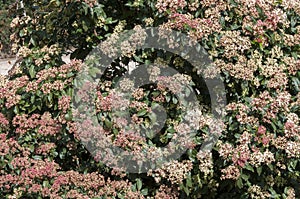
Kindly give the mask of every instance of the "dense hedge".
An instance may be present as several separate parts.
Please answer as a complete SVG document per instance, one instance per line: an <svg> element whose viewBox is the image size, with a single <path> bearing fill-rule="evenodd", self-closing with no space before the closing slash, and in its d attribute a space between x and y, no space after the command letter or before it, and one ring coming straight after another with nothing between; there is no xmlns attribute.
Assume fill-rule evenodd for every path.
<svg viewBox="0 0 300 199"><path fill-rule="evenodd" d="M26 16L21 13L11 23L14 32L10 37L13 43L13 48L23 60L19 67L15 68L11 76L1 77L0 90L0 198L223 198L300 198L300 129L299 125L300 87L299 57L300 47L300 2L296 0L269 1L265 0L186 0L142 0L128 1L114 0L97 2L92 0L78 1L54 1L24 0ZM220 71L226 90L227 105L225 118L218 123L222 128L222 133L212 151L199 150L213 121L210 112L210 101L201 78L195 75L191 65L178 55L152 49L136 50L127 45L122 52L124 56L114 61L101 78L98 88L96 104L98 118L103 128L85 130L75 125L74 118L78 112L72 110L74 89L76 75L87 68L83 61L92 50L100 43L105 48L126 29L133 29L138 35L142 35L142 27L158 27L165 30L172 29L186 34L203 46L218 70L210 72L211 76ZM188 149L180 158L163 164L161 168L153 169L145 173L138 174L107 166L87 150L81 139L93 136L90 131L100 132L105 135L116 145L128 151L134 151L139 158L143 150L166 145L171 137L186 131L185 126L180 126L182 107L174 95L177 91L178 85L173 85L175 81L184 82L195 91L199 90L197 98L204 114L195 111L191 117L195 118L197 132L192 143L187 143ZM157 85L149 85L134 90L129 102L122 99L115 90L118 80L126 73L130 60L139 63L154 63L149 69L150 76L159 80ZM158 103L167 109L167 119L164 127L156 136L150 135L143 136L136 134L128 137L124 131L128 126L122 117L114 118L110 110L125 106L130 109L131 121L146 128L159 115L153 111ZM166 64L183 74L165 77L162 72ZM131 90L132 80L124 79L120 82L121 90ZM67 64L62 61L61 56L70 52L72 60ZM95 76L98 71L94 69L88 71L89 75ZM91 126L91 121L86 120L85 126ZM75 101L84 100L84 92L80 99ZM114 53L109 47L106 52ZM78 129L86 135L79 134Z"/></svg>

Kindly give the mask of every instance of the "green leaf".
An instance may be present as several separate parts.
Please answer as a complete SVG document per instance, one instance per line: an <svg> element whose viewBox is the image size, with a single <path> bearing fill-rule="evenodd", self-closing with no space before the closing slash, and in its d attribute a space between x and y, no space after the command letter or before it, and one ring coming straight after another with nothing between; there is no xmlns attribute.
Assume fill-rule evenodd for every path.
<svg viewBox="0 0 300 199"><path fill-rule="evenodd" d="M47 98L50 104L51 102L52 104L53 94L51 91L48 96L47 97Z"/></svg>
<svg viewBox="0 0 300 199"><path fill-rule="evenodd" d="M245 174L241 174L241 178L246 181L250 178L250 176Z"/></svg>
<svg viewBox="0 0 300 199"><path fill-rule="evenodd" d="M186 179L186 184L188 187L192 187L193 185L191 177L191 175L189 174Z"/></svg>
<svg viewBox="0 0 300 199"><path fill-rule="evenodd" d="M263 45L262 43L259 43L259 47L262 52L264 50Z"/></svg>
<svg viewBox="0 0 300 199"><path fill-rule="evenodd" d="M274 166L271 164L267 164L267 165L272 172L274 170Z"/></svg>
<svg viewBox="0 0 300 199"><path fill-rule="evenodd" d="M67 121L71 121L72 119L72 114L67 113L65 114L65 118Z"/></svg>
<svg viewBox="0 0 300 199"><path fill-rule="evenodd" d="M166 102L170 102L171 98L171 96L170 95L166 95L165 98L166 98Z"/></svg>
<svg viewBox="0 0 300 199"><path fill-rule="evenodd" d="M248 163L245 165L245 169L249 170L250 171L254 172L254 170L252 166Z"/></svg>
<svg viewBox="0 0 300 199"><path fill-rule="evenodd" d="M144 110L140 110L137 114L138 117L146 115L148 112L146 109L142 109Z"/></svg>
<svg viewBox="0 0 300 199"><path fill-rule="evenodd" d="M32 95L30 101L32 104L35 102L35 95Z"/></svg>
<svg viewBox="0 0 300 199"><path fill-rule="evenodd" d="M105 118L104 124L105 122L106 127L110 129L112 126L112 122L106 119Z"/></svg>
<svg viewBox="0 0 300 199"><path fill-rule="evenodd" d="M67 152L66 148L63 148L63 149L59 154L60 159L64 159L66 154L66 150Z"/></svg>
<svg viewBox="0 0 300 199"><path fill-rule="evenodd" d="M89 11L89 6L85 4L83 7L84 11L84 14L87 15Z"/></svg>
<svg viewBox="0 0 300 199"><path fill-rule="evenodd" d="M260 166L261 167L257 167L257 170L256 168L258 175L259 176L260 176L262 172L262 167Z"/></svg>
<svg viewBox="0 0 300 199"><path fill-rule="evenodd" d="M107 31L109 30L109 27L106 25L104 25L103 28L106 32Z"/></svg>
<svg viewBox="0 0 300 199"><path fill-rule="evenodd" d="M37 160L42 160L42 156L36 155L32 157L34 158L32 159Z"/></svg>
<svg viewBox="0 0 300 199"><path fill-rule="evenodd" d="M33 36L32 38L31 36L30 43L34 45L32 46L37 46L37 44L35 40L34 38L33 40Z"/></svg>
<svg viewBox="0 0 300 199"><path fill-rule="evenodd" d="M181 186L181 190L182 188L183 190L186 194L188 197L190 195L190 191L188 187L184 186Z"/></svg>
<svg viewBox="0 0 300 199"><path fill-rule="evenodd" d="M221 15L220 22L221 26L224 27L226 26L225 22L225 18L222 16Z"/></svg>
<svg viewBox="0 0 300 199"><path fill-rule="evenodd" d="M274 198L279 199L280 197L280 195L276 193L276 192L273 188L269 188L269 192L270 191L272 195L271 198Z"/></svg>
<svg viewBox="0 0 300 199"><path fill-rule="evenodd" d="M300 82L299 78L295 77L292 77L292 81L296 91L299 92L300 90Z"/></svg>
<svg viewBox="0 0 300 199"><path fill-rule="evenodd" d="M251 26L246 26L245 29L251 32L253 32L253 30Z"/></svg>
<svg viewBox="0 0 300 199"><path fill-rule="evenodd" d="M150 94L152 94L152 98L153 96L154 98L160 95L160 92L159 91L155 91Z"/></svg>
<svg viewBox="0 0 300 199"><path fill-rule="evenodd" d="M296 52L291 52L293 58L297 60L298 58L298 53Z"/></svg>
<svg viewBox="0 0 300 199"><path fill-rule="evenodd" d="M141 190L142 186L142 182L139 178L135 181L137 181L137 190Z"/></svg>
<svg viewBox="0 0 300 199"><path fill-rule="evenodd" d="M132 185L131 188L132 191L135 192L137 191L136 185Z"/></svg>
<svg viewBox="0 0 300 199"><path fill-rule="evenodd" d="M296 21L294 17L291 17L291 22L290 20L291 24L290 22L291 26L291 27L295 27L295 26L297 22L297 19Z"/></svg>
<svg viewBox="0 0 300 199"><path fill-rule="evenodd" d="M34 64L33 66L32 64L29 69L29 74L31 78L34 78L36 73L35 68Z"/></svg>
<svg viewBox="0 0 300 199"><path fill-rule="evenodd" d="M236 181L236 185L240 190L243 186L242 178L240 178Z"/></svg>
<svg viewBox="0 0 300 199"><path fill-rule="evenodd" d="M237 24L233 24L232 26L231 24L231 30L235 30L240 28L241 26Z"/></svg>
<svg viewBox="0 0 300 199"><path fill-rule="evenodd" d="M14 111L15 114L19 114L19 110L18 106L15 106L13 111Z"/></svg>
<svg viewBox="0 0 300 199"><path fill-rule="evenodd" d="M153 131L151 130L146 130L146 132L145 133L147 138L152 139L154 136L155 135ZM154 145L153 144L149 139L148 144L152 145L150 144Z"/></svg>
<svg viewBox="0 0 300 199"><path fill-rule="evenodd" d="M186 97L190 96L191 92L190 88L188 86L185 91L185 95Z"/></svg>
<svg viewBox="0 0 300 199"><path fill-rule="evenodd" d="M133 56L135 60L135 61L139 62L144 63L143 61L139 56L133 55Z"/></svg>
<svg viewBox="0 0 300 199"><path fill-rule="evenodd" d="M89 29L85 22L83 21L82 27L85 32Z"/></svg>
<svg viewBox="0 0 300 199"><path fill-rule="evenodd" d="M152 124L155 124L157 121L157 115L156 114L152 112L152 114L151 112L148 116L151 121Z"/></svg>
<svg viewBox="0 0 300 199"><path fill-rule="evenodd" d="M173 103L176 104L178 103L178 99L175 97L173 97L172 100Z"/></svg>
<svg viewBox="0 0 300 199"><path fill-rule="evenodd" d="M48 187L49 185L49 181L45 180L44 182L43 180L43 187Z"/></svg>
<svg viewBox="0 0 300 199"><path fill-rule="evenodd" d="M124 195L120 193L117 193L118 198L123 199L125 199Z"/></svg>
<svg viewBox="0 0 300 199"><path fill-rule="evenodd" d="M166 131L171 133L175 133L176 132L174 128L171 126L169 126Z"/></svg>
<svg viewBox="0 0 300 199"><path fill-rule="evenodd" d="M146 187L144 190L143 188L140 192L142 195L147 196L148 194L148 189Z"/></svg>
<svg viewBox="0 0 300 199"><path fill-rule="evenodd" d="M19 36L22 37L26 34L25 33L23 29L21 31L20 29Z"/></svg>

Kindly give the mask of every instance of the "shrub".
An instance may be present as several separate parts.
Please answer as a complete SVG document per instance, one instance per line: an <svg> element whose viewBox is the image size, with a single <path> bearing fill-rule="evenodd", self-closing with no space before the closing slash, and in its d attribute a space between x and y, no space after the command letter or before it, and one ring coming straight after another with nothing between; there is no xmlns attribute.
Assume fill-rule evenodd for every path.
<svg viewBox="0 0 300 199"><path fill-rule="evenodd" d="M11 37L14 43L13 47L24 60L9 78L1 77L0 104L1 108L0 121L0 151L1 155L0 196L6 198L190 198L296 198L300 196L300 181L299 90L300 62L298 58L300 46L300 5L298 1L289 0L275 1L253 1L243 0L221 1L173 1L169 0L109 1L84 1L24 1L27 15L16 17L10 25L16 30ZM81 95L74 96L74 88L82 83L76 81L77 75L84 71L91 77L97 76L99 69L91 68L87 71L87 65L98 64L96 59L84 59L99 44L110 47L109 42L116 42L124 29L132 29L140 36L144 27L152 26L180 31L199 43L207 51L210 58L221 74L226 90L226 115L219 124L223 132L211 151L199 150L213 122L210 107L212 99L207 95L207 89L203 85L203 79L198 77L190 64L181 56L160 50L142 49L135 51L121 46L123 56L113 61L103 75L97 89L96 110L101 128L93 128L93 121L85 120L82 126L76 126L74 120L80 112L73 111L74 102L84 101L91 85L86 84ZM182 109L175 94L179 85L171 85L178 80L185 82L195 93L204 114L195 111L193 117L197 123L197 130L193 142L187 143L188 149L180 158L162 164L160 168L149 169L147 173L131 173L121 168L109 167L103 159L113 161L109 153L104 156L90 153L86 144L92 142L100 131L103 140L108 138L124 150L137 152L146 149L165 146L171 138L187 131L185 127L178 125L182 119ZM126 72L131 61L141 64L155 63L149 69L150 77L159 74L159 84L139 87L127 102L115 89L119 84L121 89L130 90L134 82L122 77ZM127 103L131 121L145 128L159 116L159 110L155 113L155 107L162 106L167 109L165 125L156 136L150 134L143 136L137 134L127 135L124 131L128 125L117 111ZM164 76L162 72L165 64L183 74L179 76ZM76 49L71 54L71 63L64 63L60 57L71 49ZM101 48L108 56L115 51L111 48ZM112 108L117 115L111 114ZM86 134L78 134L78 130Z"/></svg>

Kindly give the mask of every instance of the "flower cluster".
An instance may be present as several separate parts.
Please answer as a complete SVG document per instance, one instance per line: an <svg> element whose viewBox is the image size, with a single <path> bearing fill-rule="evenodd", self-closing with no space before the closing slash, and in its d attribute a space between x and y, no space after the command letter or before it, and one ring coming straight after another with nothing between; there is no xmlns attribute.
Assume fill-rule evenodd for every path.
<svg viewBox="0 0 300 199"><path fill-rule="evenodd" d="M254 149L254 151L251 155L249 159L249 163L254 166L257 167L261 165L261 163L269 164L275 161L274 154L269 151L268 150L263 153L260 153L262 152L256 150L256 152Z"/></svg>
<svg viewBox="0 0 300 199"><path fill-rule="evenodd" d="M236 56L237 58L236 64L231 62L227 63L222 60L216 60L214 63L217 67L224 71L228 71L230 74L231 75L236 78L246 80L254 80L255 75L254 74L255 70L256 71L258 67L257 63L260 61L253 59L249 60L248 61L246 57L242 55L238 55L238 52L234 50L235 51L231 51L236 53L236 54L231 56Z"/></svg>
<svg viewBox="0 0 300 199"><path fill-rule="evenodd" d="M8 108L10 108L17 104L18 104L21 99L20 93L19 95L18 92L21 92L23 89L27 84L29 80L29 78L25 75L10 81L4 81L2 85L0 87L1 92L0 93L0 99L5 100L5 106Z"/></svg>
<svg viewBox="0 0 300 199"><path fill-rule="evenodd" d="M190 161L185 160L182 162L178 162L176 159L175 161L169 162L162 165L162 167L153 171L151 170L149 170L147 174L150 176L154 176L155 181L158 183L164 178L170 181L172 185L173 184L179 184L187 177L186 175L191 171L192 167L192 162Z"/></svg>
<svg viewBox="0 0 300 199"><path fill-rule="evenodd" d="M161 25L163 28L179 30L183 31L187 31L189 36L196 41L207 37L211 34L216 31L219 32L221 29L220 24L214 20L212 20L209 18L203 18L205 19L197 18L196 19L190 14L181 14L175 13L177 14L174 14L169 17L169 21L162 25Z"/></svg>
<svg viewBox="0 0 300 199"><path fill-rule="evenodd" d="M48 94L52 91L60 91L64 89L66 85L69 85L72 81L72 80L69 74L73 72L75 72L80 71L83 67L83 65L81 61L77 60L70 60L72 61L68 64L64 64L59 67L55 67L47 69L44 69L40 71L36 74L36 81L30 81L26 86L26 92L34 92L40 89L44 94Z"/></svg>
<svg viewBox="0 0 300 199"><path fill-rule="evenodd" d="M154 199L161 199L163 198L174 199L178 198L179 192L178 194L178 190L172 187L169 187L165 185L161 185L155 195Z"/></svg>
<svg viewBox="0 0 300 199"><path fill-rule="evenodd" d="M260 186L256 185L251 185L253 186L249 187L248 192L249 193L251 198L255 199L262 198L268 198L272 195L266 191L262 190L262 188Z"/></svg>
<svg viewBox="0 0 300 199"><path fill-rule="evenodd" d="M163 12L169 11L173 13L179 10L179 9L183 9L187 4L188 3L184 0L172 1L174 0L158 0L155 6L156 6L156 7L160 13L165 13Z"/></svg>
<svg viewBox="0 0 300 199"><path fill-rule="evenodd" d="M23 134L30 132L32 130L37 130L38 133L45 136L48 135L54 135L58 133L61 127L56 119L53 119L50 113L46 111L43 115L35 114L31 115L31 116L24 114L15 116L12 122L13 126L16 128L15 132L22 135Z"/></svg>
<svg viewBox="0 0 300 199"><path fill-rule="evenodd" d="M226 168L221 170L222 174L221 178L222 180L227 179L231 179L236 180L238 179L240 175L240 171L238 167L236 166L231 165Z"/></svg>
<svg viewBox="0 0 300 199"><path fill-rule="evenodd" d="M129 148L130 150L139 151L140 151L142 147L141 146L140 144L146 141L144 137L142 137L136 133L132 131L126 132L121 130L117 136L115 141L114 142L115 145L121 147L125 148Z"/></svg>
<svg viewBox="0 0 300 199"><path fill-rule="evenodd" d="M204 173L205 177L206 176L211 173L212 173L213 166L212 153L207 151L199 151L197 155L197 159L199 160L199 170Z"/></svg>
<svg viewBox="0 0 300 199"><path fill-rule="evenodd" d="M0 114L0 128L3 129L8 129L9 125L9 122L5 116L1 113Z"/></svg>
<svg viewBox="0 0 300 199"><path fill-rule="evenodd" d="M3 158L10 163L12 170L7 172L4 168L0 169L1 174L0 179L1 191L8 194L8 198L19 197L29 194L38 194L43 197L56 198L63 198L61 194L66 193L71 197L91 198L96 197L105 197L114 196L118 192L124 193L126 198L145 198L137 191L131 191L131 183L125 180L121 180L117 181L104 178L104 176L99 173L95 172L84 174L74 171L62 171L58 164L53 161L39 159L37 160L30 158L31 151L22 147L12 138L7 139L7 134L0 134L0 151ZM54 146L53 143L48 143L40 146L36 151L37 154L42 153L46 154L48 150ZM8 158L14 154L14 158ZM44 181L43 185L39 184Z"/></svg>
<svg viewBox="0 0 300 199"><path fill-rule="evenodd" d="M43 144L39 146L36 150L37 155L38 154L47 155L50 151L51 149L55 148L55 144L53 143L45 143L47 144Z"/></svg>
<svg viewBox="0 0 300 199"><path fill-rule="evenodd" d="M103 111L120 110L124 110L130 106L130 103L128 99L124 98L124 94L116 90L111 90L109 94L110 95L105 96L105 97L100 94L102 93L99 92L96 104L98 112Z"/></svg>
<svg viewBox="0 0 300 199"><path fill-rule="evenodd" d="M60 98L58 102L58 106L59 110L60 110L64 113L66 113L69 108L70 108L70 104L71 98L70 96L64 96Z"/></svg>
<svg viewBox="0 0 300 199"><path fill-rule="evenodd" d="M244 52L245 51L251 48L251 42L249 38L250 37L245 37L241 36L239 31L222 31L221 34L221 38L218 45L224 47L224 57L229 59L230 58L238 56L239 54L243 54Z"/></svg>
<svg viewBox="0 0 300 199"><path fill-rule="evenodd" d="M118 31L117 31L112 34L104 41L100 44L100 48L102 53L110 58L115 58L120 55L128 57L132 57L135 53L136 49L137 49L143 45L145 41L147 35L145 31L140 25L136 25L133 29L133 31L131 32L122 32L122 33L126 35L127 34L126 40L120 38L120 32Z"/></svg>

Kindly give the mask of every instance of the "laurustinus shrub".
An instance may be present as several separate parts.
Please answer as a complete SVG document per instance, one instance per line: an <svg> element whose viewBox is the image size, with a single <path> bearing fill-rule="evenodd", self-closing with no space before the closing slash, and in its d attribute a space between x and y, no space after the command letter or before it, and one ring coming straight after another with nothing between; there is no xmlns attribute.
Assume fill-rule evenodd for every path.
<svg viewBox="0 0 300 199"><path fill-rule="evenodd" d="M300 2L296 0L269 1L235 0L179 0L94 1L24 1L24 9L10 24L14 31L11 37L12 48L23 61L7 76L0 76L0 198L153 198L157 199L174 198L273 198L295 199L300 197L300 128L299 124L300 100L300 60ZM144 27L156 27L160 30L173 30L188 35L191 40L200 44L215 67L204 70L203 75L209 78L220 73L226 92L226 113L222 119L216 122L211 115L210 98L202 78L197 76L191 64L181 56L158 49L139 49L145 38ZM147 159L157 163L161 152L160 147L167 146L173 137L187 149L178 159L162 163L159 168L149 168L147 172L133 173L126 171L115 158L115 153L105 145L108 141L124 151L123 156L133 153L137 166ZM147 64L144 73L149 74L149 79L158 83L135 87L135 82L129 78L122 78L130 69L132 62L138 65ZM187 114L191 122L187 125L183 123L184 104L180 103L180 92L187 96L195 92L199 109L195 108ZM97 68L99 60L86 56L99 45L102 52L108 57L120 56L107 66L105 72ZM94 125L94 121L84 116L88 110L74 109L75 103L89 103L91 90L95 92L94 106L99 126ZM221 135L210 151L201 150L202 143L217 125ZM78 82L75 77L83 71L93 78L102 71L101 80L96 87L88 82ZM179 43L166 34L162 36L170 47L177 47ZM124 30L134 30L126 42L119 42ZM170 67L182 74L166 75L165 68ZM71 63L64 63L61 57L71 52ZM196 130L192 140L184 137L192 129ZM88 146L97 146L101 149L92 154ZM162 127L155 132L147 131L150 127ZM75 117L82 119L82 125L76 125ZM76 96L73 88L82 85ZM121 115L125 108L128 112L128 116ZM167 152L174 151L176 147L170 146ZM130 92L131 96L125 96L123 92Z"/></svg>

